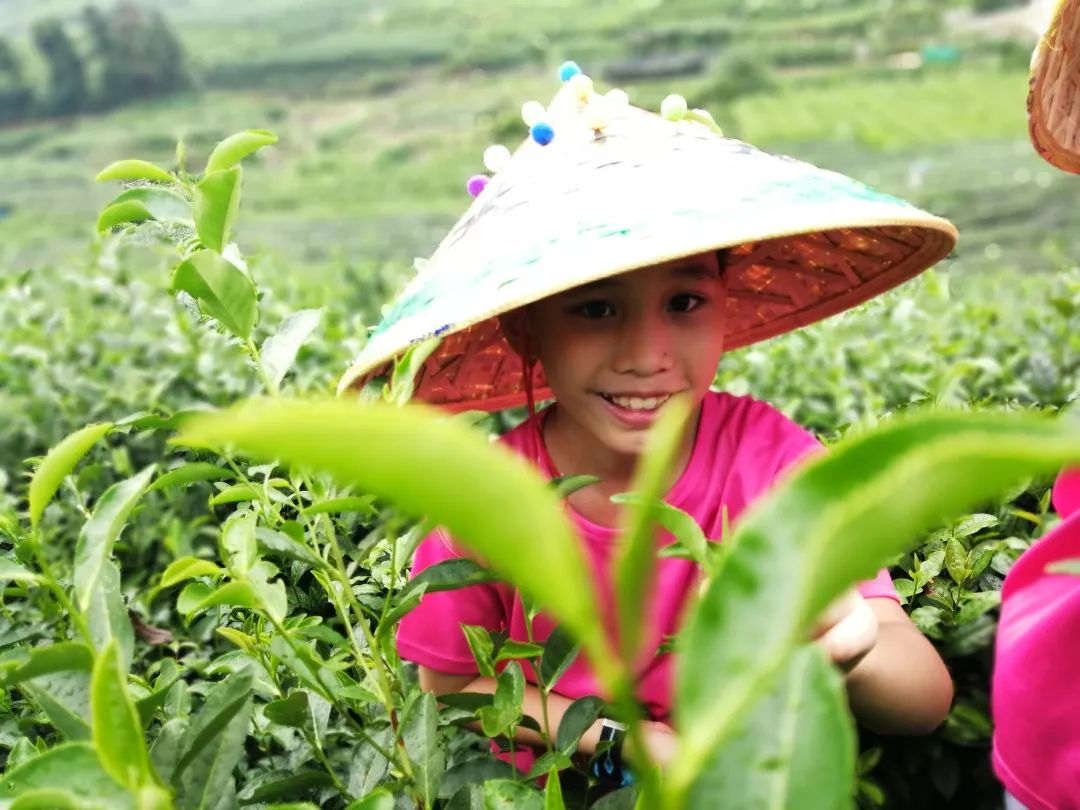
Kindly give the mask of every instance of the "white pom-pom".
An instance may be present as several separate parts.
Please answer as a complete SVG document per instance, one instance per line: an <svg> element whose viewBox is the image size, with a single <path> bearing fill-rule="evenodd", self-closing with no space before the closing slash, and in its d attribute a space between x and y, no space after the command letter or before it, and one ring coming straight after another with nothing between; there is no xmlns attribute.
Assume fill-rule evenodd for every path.
<svg viewBox="0 0 1080 810"><path fill-rule="evenodd" d="M613 106L618 107L629 105L629 97L625 90L617 88L609 90L605 97Z"/></svg>
<svg viewBox="0 0 1080 810"><path fill-rule="evenodd" d="M586 102L593 92L593 80L588 76L580 73L570 78L565 84L578 99Z"/></svg>
<svg viewBox="0 0 1080 810"><path fill-rule="evenodd" d="M523 104L521 112L522 118L526 125L531 127L546 116L546 108L540 102L534 101L528 101Z"/></svg>
<svg viewBox="0 0 1080 810"><path fill-rule="evenodd" d="M508 148L500 144L496 144L488 147L483 154L483 163L486 168L493 173L497 173L505 167L511 158L511 154Z"/></svg>

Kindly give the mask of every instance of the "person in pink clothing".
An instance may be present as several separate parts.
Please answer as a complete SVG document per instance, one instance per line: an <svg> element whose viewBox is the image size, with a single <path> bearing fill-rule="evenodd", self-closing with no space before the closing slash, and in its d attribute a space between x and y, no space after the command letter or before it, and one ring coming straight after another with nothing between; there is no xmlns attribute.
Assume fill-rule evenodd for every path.
<svg viewBox="0 0 1080 810"><path fill-rule="evenodd" d="M1010 795L1006 806L1031 810L1077 810L1080 806L1080 659L1080 575L1054 570L1055 564L1080 559L1080 469L1061 475L1051 497L1062 522L1024 553L1011 568L1003 584L1001 613L997 635L992 693L992 710L995 727L992 754L994 770Z"/></svg>
<svg viewBox="0 0 1080 810"><path fill-rule="evenodd" d="M723 326L718 314L725 297L720 253L707 253L651 267L545 299L515 314L504 327L535 352L557 401L503 437L501 441L536 464L546 476L593 474L602 480L570 496L569 507L589 559L611 634L615 633L610 562L620 509L610 497L629 489L637 457L664 400L676 395L690 396L696 405L696 429L687 433L678 466L681 472L665 500L693 516L708 537L720 539L725 511L732 522L794 464L820 447L816 439L766 403L709 390L723 347ZM861 596L847 613L834 618L819 640L846 671L852 708L861 721L878 731L904 733L927 733L942 721L951 703L951 681L939 656L903 612L887 571L858 587ZM402 622L397 641L401 657L419 664L421 686L437 693L494 691L495 680L479 675L460 625L478 625L527 641L522 600L508 584L487 584L427 595ZM651 648L675 632L698 577L693 562L660 558L652 600ZM672 655L659 653L639 672L638 695L653 721L646 726L651 753L662 763L671 753L674 742L670 732ZM584 660L579 658L560 679L548 707L553 729L573 699L601 691ZM445 534L437 530L419 546L413 572L461 554ZM592 752L600 733L600 721L581 739L581 751ZM553 625L541 615L534 623L535 638L546 639ZM540 717L539 695L530 686L525 712ZM521 730L522 742L540 743L534 732Z"/></svg>
<svg viewBox="0 0 1080 810"><path fill-rule="evenodd" d="M766 403L710 390L723 352L777 335L848 309L911 278L947 255L957 240L953 224L843 176L724 137L709 115L670 95L659 114L633 106L620 90L600 94L576 64L561 67L562 88L549 106L530 101L521 108L530 137L513 154L496 144L483 154L492 176L473 176L466 185L475 200L375 328L338 390L379 384L406 351L434 337L440 341L412 357L414 397L452 411L529 406L530 418L500 440L549 476L591 475L599 481L569 495L566 507L577 526L610 637L619 634L613 608L611 564L621 507L612 496L628 491L648 433L671 397L687 398L692 408L666 501L693 516L709 539L722 542L724 520L733 522L802 459L820 449L816 439ZM852 710L865 725L882 732L926 733L945 719L952 697L952 682L940 657L905 614L885 571L823 615L816 638L846 675ZM494 691L496 680L479 675L461 626L476 625L527 641L522 600L510 584L479 584L456 591L427 593L401 623L396 642L402 657L417 664L422 688L439 694ZM637 673L637 693L650 718L643 737L652 759L662 764L672 757L672 656L659 649L676 632L697 589L698 573L689 561L658 556L649 610L648 647ZM583 657L556 682L547 705L548 728L555 730L574 699L601 691ZM465 552L439 529L420 543L413 573ZM590 755L610 726L598 721L581 737L579 750ZM527 686L523 710L535 719L544 716L537 687ZM535 621L535 639L544 641L553 625L542 613ZM536 732L519 728L520 743L541 743ZM535 400L554 402L536 413Z"/></svg>

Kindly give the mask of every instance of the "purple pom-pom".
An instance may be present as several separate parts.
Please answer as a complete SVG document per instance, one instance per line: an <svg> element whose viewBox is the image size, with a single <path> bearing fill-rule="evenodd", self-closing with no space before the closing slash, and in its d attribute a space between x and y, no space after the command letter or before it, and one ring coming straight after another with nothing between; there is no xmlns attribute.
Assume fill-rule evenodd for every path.
<svg viewBox="0 0 1080 810"><path fill-rule="evenodd" d="M559 70L559 75L560 81L565 82L574 76L579 74L582 72L580 67L574 61L568 61L563 63Z"/></svg>
<svg viewBox="0 0 1080 810"><path fill-rule="evenodd" d="M541 146L545 146L553 140L554 136L554 131L551 125L543 121L534 123L530 129L530 134L533 140Z"/></svg>
<svg viewBox="0 0 1080 810"><path fill-rule="evenodd" d="M486 187L490 178L485 175L475 175L469 179L466 186L469 194L473 197L476 197L480 195Z"/></svg>

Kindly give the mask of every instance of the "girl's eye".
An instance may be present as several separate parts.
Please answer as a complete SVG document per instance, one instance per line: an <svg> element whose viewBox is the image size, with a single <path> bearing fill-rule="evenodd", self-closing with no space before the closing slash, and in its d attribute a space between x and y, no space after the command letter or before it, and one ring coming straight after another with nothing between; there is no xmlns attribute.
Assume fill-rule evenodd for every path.
<svg viewBox="0 0 1080 810"><path fill-rule="evenodd" d="M672 298L669 304L670 311L682 313L692 312L704 303L704 299L698 295L686 293L676 295Z"/></svg>
<svg viewBox="0 0 1080 810"><path fill-rule="evenodd" d="M614 313L614 309L608 302L599 300L588 301L578 305L574 309L574 313L591 320L609 317Z"/></svg>

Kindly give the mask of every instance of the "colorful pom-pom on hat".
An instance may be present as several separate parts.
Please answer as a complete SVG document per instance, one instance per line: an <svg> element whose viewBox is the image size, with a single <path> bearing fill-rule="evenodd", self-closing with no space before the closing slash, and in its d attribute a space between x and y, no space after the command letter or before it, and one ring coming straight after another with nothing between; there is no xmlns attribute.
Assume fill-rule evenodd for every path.
<svg viewBox="0 0 1080 810"><path fill-rule="evenodd" d="M548 107L529 101L521 110L529 135L486 185L387 313L338 387L341 392L383 375L410 346L437 335L442 340L415 377L415 397L454 410L493 410L522 404L526 399L525 368L502 329L500 315L538 300L597 280L682 257L726 248L725 346L730 350L794 330L857 305L913 277L949 254L958 236L951 223L848 178L790 158L772 155L722 135L709 114L669 97L662 115L630 105L623 92L591 93L583 105L581 73L569 77ZM534 368L530 384L538 400L551 396L541 367Z"/></svg>

